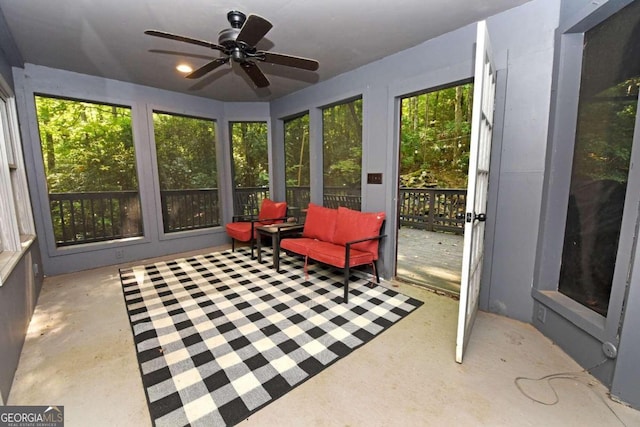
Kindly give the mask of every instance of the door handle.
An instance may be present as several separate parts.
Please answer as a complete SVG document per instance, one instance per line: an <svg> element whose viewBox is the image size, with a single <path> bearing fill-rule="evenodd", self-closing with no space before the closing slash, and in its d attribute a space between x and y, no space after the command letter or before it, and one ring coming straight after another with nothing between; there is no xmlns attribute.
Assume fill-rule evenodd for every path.
<svg viewBox="0 0 640 427"><path fill-rule="evenodd" d="M471 213L466 213L466 215L463 213L458 213L455 215L456 219L460 220L464 220L466 217L466 222L472 222L472 217L473 215L473 220L476 220L480 222L485 222L486 220L486 215L487 214L483 213L478 214L474 212L473 214Z"/></svg>

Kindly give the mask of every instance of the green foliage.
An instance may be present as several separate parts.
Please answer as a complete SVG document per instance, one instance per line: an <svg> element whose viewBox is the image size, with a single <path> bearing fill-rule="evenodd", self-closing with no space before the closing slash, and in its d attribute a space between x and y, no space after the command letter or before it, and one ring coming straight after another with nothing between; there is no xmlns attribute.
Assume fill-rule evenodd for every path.
<svg viewBox="0 0 640 427"><path fill-rule="evenodd" d="M215 122L211 120L188 117L162 113L153 113L155 141L160 185L161 190L182 189L217 188L215 137Z"/></svg>
<svg viewBox="0 0 640 427"><path fill-rule="evenodd" d="M35 100L47 183L50 193L131 190L137 190L137 181L130 109L124 107L36 96Z"/></svg>
<svg viewBox="0 0 640 427"><path fill-rule="evenodd" d="M327 108L323 110L323 145L324 187L340 187L360 190L361 180L362 146L362 98L353 101Z"/></svg>
<svg viewBox="0 0 640 427"><path fill-rule="evenodd" d="M640 78L630 79L604 91L593 97L587 99L581 98L579 110L573 170L574 176L594 180L610 180L627 183L633 140Z"/></svg>
<svg viewBox="0 0 640 427"><path fill-rule="evenodd" d="M426 186L436 185L443 188L466 188L469 157L473 84L465 84L401 99L401 149L400 162L401 186L403 181L415 184L422 184L411 177L419 176L422 171L427 171L431 182L422 182Z"/></svg>
<svg viewBox="0 0 640 427"><path fill-rule="evenodd" d="M234 171L235 188L251 187L264 187L269 185L268 144L268 139L267 135L268 129L266 122L234 122L230 124Z"/></svg>

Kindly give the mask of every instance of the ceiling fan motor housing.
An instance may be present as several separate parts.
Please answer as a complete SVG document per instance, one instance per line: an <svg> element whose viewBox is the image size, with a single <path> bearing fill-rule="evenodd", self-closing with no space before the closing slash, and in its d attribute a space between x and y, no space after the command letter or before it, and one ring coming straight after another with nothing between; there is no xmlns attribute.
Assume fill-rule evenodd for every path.
<svg viewBox="0 0 640 427"><path fill-rule="evenodd" d="M239 11L230 11L227 15L227 19L231 26L231 28L224 29L219 32L218 44L226 48L226 52L236 63L243 63L247 61L246 53L251 51L254 48L242 42L237 41L237 38L241 31L242 27L246 21L246 15Z"/></svg>
<svg viewBox="0 0 640 427"><path fill-rule="evenodd" d="M246 15L243 13L239 11L230 11L227 15L228 22L229 22L232 28L239 29L243 26L246 20Z"/></svg>
<svg viewBox="0 0 640 427"><path fill-rule="evenodd" d="M237 37L240 32L240 28L228 28L220 31L219 34L218 43L228 49L233 49L236 45L236 41Z"/></svg>

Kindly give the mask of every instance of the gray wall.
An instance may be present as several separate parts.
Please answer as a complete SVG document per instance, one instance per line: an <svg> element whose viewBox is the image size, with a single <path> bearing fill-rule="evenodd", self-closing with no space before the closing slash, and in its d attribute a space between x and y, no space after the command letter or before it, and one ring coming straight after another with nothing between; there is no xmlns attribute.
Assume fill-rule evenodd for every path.
<svg viewBox="0 0 640 427"><path fill-rule="evenodd" d="M481 308L529 322L532 314L533 304L530 294L533 274L540 209L551 86L554 42L554 31L558 24L559 2L552 0L537 0L488 19L488 27L499 77L497 90L495 144L489 201L486 243L488 249L481 295ZM475 24L460 29L272 102L271 111L273 122L277 124L282 118L307 110L311 111L310 130L312 148L317 150L321 143L321 116L316 112L323 106L354 96L362 95L364 103L363 124L363 183L367 172L384 172L383 185L363 185L363 210L385 210L388 217L386 230L390 236L383 246L383 276L390 277L394 269L395 257L398 146L397 98L410 93L452 83L472 77L475 35ZM276 145L282 142L282 126L273 125ZM321 159L313 177L321 182ZM273 152L283 157L283 147L277 146Z"/></svg>
<svg viewBox="0 0 640 427"><path fill-rule="evenodd" d="M36 240L29 249L25 251L13 271L0 289L0 404L6 403L29 325L42 284L42 275L39 271L41 266L40 255ZM34 266L38 270L38 274L34 274Z"/></svg>
<svg viewBox="0 0 640 427"><path fill-rule="evenodd" d="M34 274L34 263L37 270L41 269L40 251L36 240L27 248L23 252L15 267L0 288L0 405L4 404L7 400L27 331L42 284L42 274ZM3 38L0 50L0 73L6 82L13 88L13 81L10 66L10 61L5 51L14 49L7 45L8 41L5 37L6 27L3 17L0 13L0 38Z"/></svg>
<svg viewBox="0 0 640 427"><path fill-rule="evenodd" d="M14 68L19 113L23 123L21 129L36 225L38 231L43 260L43 270L46 275L53 275L224 244L229 242L223 227L165 234L162 226L158 184L155 163L155 148L151 124L153 109L157 110L214 119L217 124L217 155L220 185L225 189L221 195L223 208L222 223L231 219L230 162L230 153L228 145L228 121L224 118L251 120L268 120L268 103L245 104L241 107L199 97L179 94L142 86L28 64L25 68ZM144 237L115 242L99 243L74 247L56 248L49 213L47 191L34 102L34 94L53 95L128 106L132 107L132 122L143 217Z"/></svg>
<svg viewBox="0 0 640 427"><path fill-rule="evenodd" d="M23 64L22 58L19 52L6 23L5 17L0 9L0 72L7 83L13 88L14 84L11 69L12 66L22 66Z"/></svg>
<svg viewBox="0 0 640 427"><path fill-rule="evenodd" d="M640 375L636 367L640 348L637 339L637 331L640 326L640 306L638 298L640 279L637 272L640 267L633 235L637 236L637 208L640 197L634 190L640 181L640 172L633 167L630 172L616 266L607 317L601 316L558 291L558 276L560 268L570 177L578 103L579 77L582 65L583 43L582 34L633 0L615 0L596 2L585 0L563 0L555 43L556 47L554 62L548 144L545 165L545 176L539 226L539 236L532 294L535 299L533 325L565 351L592 374L610 388L612 396L640 409ZM637 116L631 162L637 164L640 159L640 116ZM603 350L617 347L617 359Z"/></svg>
<svg viewBox="0 0 640 427"><path fill-rule="evenodd" d="M499 174L498 188L493 187L490 195L497 204L495 231L492 237L487 236L487 243L493 251L492 258L487 260L484 265L486 269L481 294L482 306L490 311L529 322L534 304L530 295L533 278L544 173L550 102L554 46L554 32L558 24L559 2L551 0L537 0L488 19L488 26L498 64L506 63L506 74L505 101L503 105L496 104L496 109L502 113L504 122L501 132L501 145L500 168L491 172Z"/></svg>

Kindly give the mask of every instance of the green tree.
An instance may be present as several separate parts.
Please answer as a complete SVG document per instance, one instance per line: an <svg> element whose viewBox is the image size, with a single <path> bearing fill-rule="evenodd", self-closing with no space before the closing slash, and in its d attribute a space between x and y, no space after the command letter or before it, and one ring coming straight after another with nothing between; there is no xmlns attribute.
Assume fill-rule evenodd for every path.
<svg viewBox="0 0 640 427"><path fill-rule="evenodd" d="M266 122L234 122L230 124L231 141L233 154L234 176L235 188L250 187L263 187L269 185L268 145L268 128Z"/></svg>
<svg viewBox="0 0 640 427"><path fill-rule="evenodd" d="M310 186L309 123L309 115L306 114L293 119L287 120L284 124L284 142L285 148L286 182L287 186Z"/></svg>
<svg viewBox="0 0 640 427"><path fill-rule="evenodd" d="M466 187L468 168L473 84L466 84L403 98L401 102L401 124L400 135L401 141L400 172L404 184L411 186L437 185L441 187L454 188Z"/></svg>
<svg viewBox="0 0 640 427"><path fill-rule="evenodd" d="M137 190L137 181L130 109L125 107L38 96L35 97L46 179L50 193L104 191Z"/></svg>
<svg viewBox="0 0 640 427"><path fill-rule="evenodd" d="M636 116L638 94L640 86L640 76L625 81L605 90L600 93L581 102L578 117L573 169L574 174L590 180L610 180L627 183Z"/></svg>
<svg viewBox="0 0 640 427"><path fill-rule="evenodd" d="M362 146L362 98L350 102L329 107L323 110L323 147L324 187L341 187L360 190L361 180Z"/></svg>
<svg viewBox="0 0 640 427"><path fill-rule="evenodd" d="M217 188L215 137L215 122L210 120L163 113L153 113L154 130L160 186L161 190L180 189Z"/></svg>

